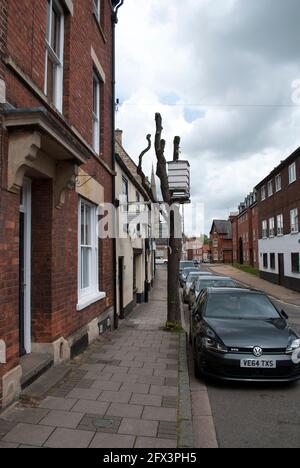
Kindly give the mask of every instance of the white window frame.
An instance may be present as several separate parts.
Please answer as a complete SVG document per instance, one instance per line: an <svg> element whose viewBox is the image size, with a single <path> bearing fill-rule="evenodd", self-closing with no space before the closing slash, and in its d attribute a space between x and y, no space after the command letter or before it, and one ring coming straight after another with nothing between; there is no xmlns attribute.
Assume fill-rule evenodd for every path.
<svg viewBox="0 0 300 468"><path fill-rule="evenodd" d="M280 191L281 191L282 187L281 174L278 174L275 178L275 189L276 193Z"/></svg>
<svg viewBox="0 0 300 468"><path fill-rule="evenodd" d="M299 232L299 225L298 214L298 210L297 208L290 211L290 215L291 231L292 234L295 234Z"/></svg>
<svg viewBox="0 0 300 468"><path fill-rule="evenodd" d="M262 237L263 239L267 239L268 237L268 224L267 220L263 220L262 223Z"/></svg>
<svg viewBox="0 0 300 468"><path fill-rule="evenodd" d="M98 239L98 229L97 206L80 197L78 205L78 299L77 310L80 311L94 303L106 297L105 293L99 291L99 262ZM89 218L91 239L89 244L86 245L82 243L81 234L81 217L82 215L81 210L83 204L90 209ZM82 248L90 248L91 254L89 270L90 285L86 288L82 288Z"/></svg>
<svg viewBox="0 0 300 468"><path fill-rule="evenodd" d="M266 186L263 186L261 189L261 199L262 201L266 200L267 196L266 198Z"/></svg>
<svg viewBox="0 0 300 468"><path fill-rule="evenodd" d="M273 180L269 181L267 185L267 189L268 197L274 196L273 195L273 183L272 181Z"/></svg>
<svg viewBox="0 0 300 468"><path fill-rule="evenodd" d="M277 215L277 236L279 236L279 237L284 235L284 221L283 214L279 214L281 215Z"/></svg>
<svg viewBox="0 0 300 468"><path fill-rule="evenodd" d="M96 72L94 70L93 75L93 106L92 104L93 111L92 109L93 117L93 148L96 154L100 156L100 149L101 145L100 142L101 120L100 111L101 103L100 105L101 95L101 80ZM96 100L97 106L96 113L94 110L94 99ZM96 98L94 95L94 89L95 89L94 85L96 82Z"/></svg>
<svg viewBox="0 0 300 468"><path fill-rule="evenodd" d="M46 46L45 69L45 81L44 92L47 97L48 95L48 59L49 54L53 62L55 71L54 77L53 104L61 114L63 110L63 83L64 39L64 13L62 8L60 4L57 0L47 0L47 28L48 36L46 35ZM51 46L52 36L51 37L52 31L51 27L52 21L52 17L53 7L55 7L57 11L60 16L60 39L59 41L60 47L58 56Z"/></svg>
<svg viewBox="0 0 300 468"><path fill-rule="evenodd" d="M269 237L271 238L275 237L275 219L274 217L269 219Z"/></svg>
<svg viewBox="0 0 300 468"><path fill-rule="evenodd" d="M296 162L295 162L289 166L289 184L291 184L295 182L297 177L296 172Z"/></svg>
<svg viewBox="0 0 300 468"><path fill-rule="evenodd" d="M98 21L99 23L101 19L101 0L93 0L93 5L94 13Z"/></svg>

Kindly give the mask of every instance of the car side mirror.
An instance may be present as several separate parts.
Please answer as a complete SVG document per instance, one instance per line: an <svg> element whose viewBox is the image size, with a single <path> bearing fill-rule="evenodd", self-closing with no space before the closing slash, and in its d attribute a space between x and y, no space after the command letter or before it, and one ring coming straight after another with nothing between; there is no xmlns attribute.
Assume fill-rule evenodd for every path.
<svg viewBox="0 0 300 468"><path fill-rule="evenodd" d="M284 318L287 320L289 319L289 317L287 313L283 310L282 309L281 314L283 317Z"/></svg>

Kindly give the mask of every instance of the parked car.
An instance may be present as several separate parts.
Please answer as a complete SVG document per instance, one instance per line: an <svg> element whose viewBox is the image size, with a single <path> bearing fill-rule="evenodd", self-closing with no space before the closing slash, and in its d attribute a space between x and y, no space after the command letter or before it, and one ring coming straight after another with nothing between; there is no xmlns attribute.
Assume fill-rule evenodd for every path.
<svg viewBox="0 0 300 468"><path fill-rule="evenodd" d="M199 270L198 271L189 273L186 280L183 290L183 301L186 303L188 303L189 293L191 287L197 282L198 278L202 276L203 274L204 273Z"/></svg>
<svg viewBox="0 0 300 468"><path fill-rule="evenodd" d="M182 287L184 287L184 285L189 274L193 272L194 273L200 272L199 268L193 267L188 267L190 268L185 268L181 271L180 278L180 282Z"/></svg>
<svg viewBox="0 0 300 468"><path fill-rule="evenodd" d="M159 265L166 265L168 264L168 260L166 259L161 257L157 257L156 260L156 264Z"/></svg>
<svg viewBox="0 0 300 468"><path fill-rule="evenodd" d="M195 372L197 377L208 376L227 381L291 382L300 379L300 368L299 359L295 359L295 352L299 356L300 348L300 338L287 324L288 317L284 311L279 311L265 293L256 290L231 288L208 288L203 291L192 314L191 333Z"/></svg>
<svg viewBox="0 0 300 468"><path fill-rule="evenodd" d="M188 268L195 268L194 262L192 261L180 261L180 274L182 273L183 269Z"/></svg>
<svg viewBox="0 0 300 468"><path fill-rule="evenodd" d="M187 300L188 305L191 310L194 306L199 296L203 289L210 287L229 287L233 288L238 287L238 283L229 277L225 277L212 275L205 276L199 276L194 280L192 285L190 286L188 295Z"/></svg>

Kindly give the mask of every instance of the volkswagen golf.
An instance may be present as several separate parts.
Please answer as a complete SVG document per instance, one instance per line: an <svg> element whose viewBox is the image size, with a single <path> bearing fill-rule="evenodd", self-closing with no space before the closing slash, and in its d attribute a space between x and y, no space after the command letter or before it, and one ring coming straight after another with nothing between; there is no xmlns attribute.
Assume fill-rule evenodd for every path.
<svg viewBox="0 0 300 468"><path fill-rule="evenodd" d="M300 379L300 338L290 327L287 322L288 318L284 311L279 311L268 297L262 292L255 290L231 288L207 288L200 295L191 316L191 341L193 349L195 371L196 377L209 376L224 380L239 381L291 382Z"/></svg>

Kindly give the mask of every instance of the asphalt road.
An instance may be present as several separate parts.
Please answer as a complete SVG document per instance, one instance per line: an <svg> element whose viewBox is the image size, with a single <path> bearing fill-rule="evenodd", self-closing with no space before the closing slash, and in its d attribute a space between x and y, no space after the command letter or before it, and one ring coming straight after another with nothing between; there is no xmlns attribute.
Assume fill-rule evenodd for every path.
<svg viewBox="0 0 300 468"><path fill-rule="evenodd" d="M231 384L206 381L219 447L226 448L300 448L300 382L289 385L267 384ZM291 327L300 335L300 307L288 305L275 300L275 303L289 315Z"/></svg>

